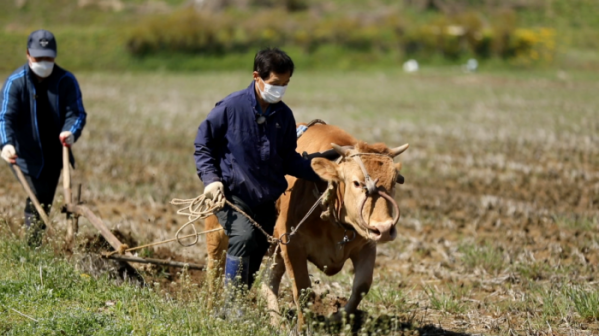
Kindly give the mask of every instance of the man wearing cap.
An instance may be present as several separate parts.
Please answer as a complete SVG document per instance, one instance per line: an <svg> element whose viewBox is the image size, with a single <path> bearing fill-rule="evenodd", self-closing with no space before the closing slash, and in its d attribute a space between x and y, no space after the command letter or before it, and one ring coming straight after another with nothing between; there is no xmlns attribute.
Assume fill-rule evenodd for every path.
<svg viewBox="0 0 599 336"><path fill-rule="evenodd" d="M83 106L81 92L76 78L69 72L56 65L57 46L54 34L45 30L37 30L29 35L27 49L27 64L20 67L9 76L0 92L0 139L1 157L10 164L19 166L37 199L44 207L47 213L50 210L62 167L62 146L71 146L77 141L86 122L86 113ZM31 231L31 236L38 245L44 225L38 222L40 217L29 199L27 199L24 212L25 224ZM69 160L74 164L72 155Z"/></svg>

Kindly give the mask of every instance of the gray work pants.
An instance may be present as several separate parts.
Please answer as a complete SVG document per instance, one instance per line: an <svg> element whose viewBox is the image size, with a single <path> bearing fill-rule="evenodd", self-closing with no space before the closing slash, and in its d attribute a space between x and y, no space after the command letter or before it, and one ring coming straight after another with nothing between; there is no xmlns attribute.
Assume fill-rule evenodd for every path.
<svg viewBox="0 0 599 336"><path fill-rule="evenodd" d="M262 260L269 246L269 243L266 236L248 220L249 219L229 206L228 204L223 209L217 212L216 215L226 234L229 238L229 242L227 254L236 257L250 257L249 267L250 281L250 285L253 281L253 276L259 269ZM277 217L277 213L275 203L270 203L251 209L239 201L234 200L234 204L253 218L268 234L272 235Z"/></svg>

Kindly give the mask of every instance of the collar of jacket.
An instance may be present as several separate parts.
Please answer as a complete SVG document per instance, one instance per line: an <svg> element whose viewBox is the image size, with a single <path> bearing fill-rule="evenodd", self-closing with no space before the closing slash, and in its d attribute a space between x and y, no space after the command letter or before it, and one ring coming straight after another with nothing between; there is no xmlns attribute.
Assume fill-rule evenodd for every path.
<svg viewBox="0 0 599 336"><path fill-rule="evenodd" d="M253 79L252 81L248 87L245 91L245 94L248 99L253 110L255 115L260 115L259 111L255 108L258 103L256 97L255 86L255 82ZM281 100L280 102L274 104L270 104L270 112L267 117L274 115L281 106L283 104Z"/></svg>

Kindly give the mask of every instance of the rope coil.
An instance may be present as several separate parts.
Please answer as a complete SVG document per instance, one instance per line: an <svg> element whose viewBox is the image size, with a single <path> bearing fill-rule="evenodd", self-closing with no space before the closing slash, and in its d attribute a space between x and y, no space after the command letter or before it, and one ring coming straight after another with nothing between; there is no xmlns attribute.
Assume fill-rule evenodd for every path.
<svg viewBox="0 0 599 336"><path fill-rule="evenodd" d="M199 235L193 223L200 219L204 219L208 217L225 206L226 199L223 197L217 201L207 198L204 194L192 199L173 199L170 203L174 205L184 205L184 207L179 209L176 213L179 215L183 215L188 217L188 222L182 225L177 231L175 235L176 240L181 246L188 247L192 246L198 243ZM195 239L192 243L186 244L182 243L180 235L185 228L191 225Z"/></svg>
<svg viewBox="0 0 599 336"><path fill-rule="evenodd" d="M183 205L185 206L176 211L177 214L187 216L188 221L179 228L176 233L174 238L147 244L131 248L125 244L122 244L117 250L106 254L109 256L116 254L122 255L126 253L154 246L176 241L183 247L189 247L198 243L200 235L224 230L220 228L198 232L193 224L197 220L206 218L224 207L226 200L223 198L216 202L211 199L207 199L205 195L201 195L192 199L173 199L170 204L177 205ZM193 230L192 234L181 236L182 230L191 225ZM183 243L182 240L190 237L195 237L195 240L191 243Z"/></svg>

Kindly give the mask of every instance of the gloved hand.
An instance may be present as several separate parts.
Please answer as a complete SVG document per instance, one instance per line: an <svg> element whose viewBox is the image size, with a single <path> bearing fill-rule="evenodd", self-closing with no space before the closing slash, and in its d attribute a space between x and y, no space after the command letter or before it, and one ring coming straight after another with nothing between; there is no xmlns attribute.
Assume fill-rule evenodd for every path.
<svg viewBox="0 0 599 336"><path fill-rule="evenodd" d="M74 142L74 138L73 134L69 131L63 131L65 132L61 132L59 136L60 140L64 147L65 146L70 147Z"/></svg>
<svg viewBox="0 0 599 336"><path fill-rule="evenodd" d="M222 183L220 182L212 182L204 188L204 195L205 195L207 199L211 199L213 202L217 203L221 202L224 197L224 187Z"/></svg>
<svg viewBox="0 0 599 336"><path fill-rule="evenodd" d="M8 144L3 147L3 148L1 152L1 157L6 161L9 163L14 164L16 163L16 159L17 157L15 147L12 145Z"/></svg>

